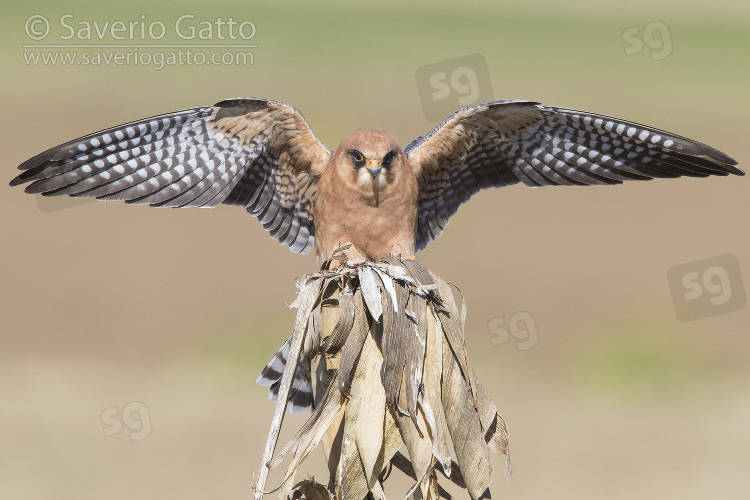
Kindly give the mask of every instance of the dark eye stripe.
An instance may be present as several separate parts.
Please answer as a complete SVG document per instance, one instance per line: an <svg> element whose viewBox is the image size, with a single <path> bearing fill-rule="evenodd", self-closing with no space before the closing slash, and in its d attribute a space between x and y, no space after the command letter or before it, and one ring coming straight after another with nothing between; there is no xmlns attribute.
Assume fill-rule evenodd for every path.
<svg viewBox="0 0 750 500"><path fill-rule="evenodd" d="M365 159L363 155L360 151L356 150L350 150L348 152L350 156L355 167L356 168L361 168L365 163Z"/></svg>
<svg viewBox="0 0 750 500"><path fill-rule="evenodd" d="M384 156L383 161L383 166L386 168L390 168L390 165L392 161L395 157L396 155L396 151L391 150L393 151L390 151Z"/></svg>

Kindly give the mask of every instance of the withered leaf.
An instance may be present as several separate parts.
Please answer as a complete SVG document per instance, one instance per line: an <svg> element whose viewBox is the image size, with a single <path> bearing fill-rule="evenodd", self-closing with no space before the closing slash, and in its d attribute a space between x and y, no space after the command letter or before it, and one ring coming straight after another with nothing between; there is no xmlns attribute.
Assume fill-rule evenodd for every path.
<svg viewBox="0 0 750 500"><path fill-rule="evenodd" d="M375 273L372 269L366 266L359 267L359 275L360 287L366 305L372 317L376 322L380 322L383 313L382 304L382 297L378 284L379 280L376 278Z"/></svg>
<svg viewBox="0 0 750 500"><path fill-rule="evenodd" d="M339 304L338 309L338 320L329 336L327 331L322 343L322 350L327 354L332 354L338 352L344 344L352 329L355 318L355 301L354 296L350 294L340 293L338 297Z"/></svg>
<svg viewBox="0 0 750 500"><path fill-rule="evenodd" d="M409 332L411 322L405 314L398 314L388 299L383 299L383 340L382 344L383 356L383 363L381 371L381 378L385 391L387 403L390 407L395 407L399 399L399 394L405 369L407 354L412 354L417 349L412 349L412 337ZM409 292L403 287L399 286L396 291L397 302L405 305ZM404 305L400 309L404 311Z"/></svg>
<svg viewBox="0 0 750 500"><path fill-rule="evenodd" d="M472 393L472 398L476 397L473 385L473 379L468 357L466 350L463 332L463 328L450 285L440 278L434 276L438 286L438 293L444 305L442 308L434 308L438 313L438 317L442 325L449 348L460 368L461 372L463 378L468 380L470 389Z"/></svg>
<svg viewBox="0 0 750 500"><path fill-rule="evenodd" d="M458 463L462 470L469 494L475 500L483 496L488 488L491 481L491 467L489 459L489 451L486 445L478 415L475 408L469 385L462 375L454 356L447 348L447 341L444 345L443 358L443 409Z"/></svg>
<svg viewBox="0 0 750 500"><path fill-rule="evenodd" d="M389 465L408 470L416 483L407 495L407 499L432 500L451 497L437 482L436 469L467 491L473 500L488 498L491 475L489 451L508 454L508 435L505 423L471 368L464 342L465 300L459 310L449 285L416 261L389 258L382 262L342 262L334 269L303 277L295 305L300 308L295 328L306 327L304 351L321 357L313 361L316 371L314 386L316 407L311 417L269 465L276 468L289 453L293 456L284 478L282 496L289 493L294 475L301 462L326 435L332 491L339 500L386 499L382 486ZM406 443L407 459L397 451L402 444ZM451 441L456 454L455 461L451 459Z"/></svg>
<svg viewBox="0 0 750 500"><path fill-rule="evenodd" d="M350 390L354 367L361 356L362 348L365 340L368 335L370 326L365 313L364 301L362 295L358 293L354 298L355 311L354 318L354 323L341 351L341 359L337 379L337 384L341 393L348 396Z"/></svg>

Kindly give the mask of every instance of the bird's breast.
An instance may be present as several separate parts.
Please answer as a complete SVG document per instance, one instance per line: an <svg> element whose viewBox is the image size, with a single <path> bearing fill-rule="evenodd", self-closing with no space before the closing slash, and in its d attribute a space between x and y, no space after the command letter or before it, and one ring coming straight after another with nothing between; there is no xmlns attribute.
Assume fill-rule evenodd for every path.
<svg viewBox="0 0 750 500"><path fill-rule="evenodd" d="M318 188L314 212L316 248L319 261L325 261L341 244L350 243L363 256L370 260L379 260L391 255L410 256L414 254L416 242L417 194L416 183L403 182L382 196L377 204L348 188L343 183L329 182L321 182Z"/></svg>

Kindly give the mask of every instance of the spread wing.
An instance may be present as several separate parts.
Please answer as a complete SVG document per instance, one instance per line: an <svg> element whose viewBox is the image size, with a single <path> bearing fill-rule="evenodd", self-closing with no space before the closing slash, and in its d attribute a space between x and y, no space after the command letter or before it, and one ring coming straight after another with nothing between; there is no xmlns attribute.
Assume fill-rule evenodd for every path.
<svg viewBox="0 0 750 500"><path fill-rule="evenodd" d="M463 108L452 115L426 135L410 143L404 150L417 168L420 181L417 240L417 249L421 249L441 234L458 207L481 189L511 185L521 182L528 186L618 184L628 180L647 180L658 177L726 175L745 175L732 158L704 144L657 129L607 116L556 107L545 106L531 101L507 100Z"/></svg>
<svg viewBox="0 0 750 500"><path fill-rule="evenodd" d="M312 247L314 239L313 208L318 178L331 153L314 135L303 117L295 108L280 102L251 98L223 100L213 106L199 107L139 120L92 134L55 147L38 155L18 167L24 171L11 182L11 186L31 182L26 188L27 193L96 197L101 200L123 200L128 203L175 207L214 207L221 203L244 206L249 213L258 218L270 235L295 252L308 253Z"/></svg>

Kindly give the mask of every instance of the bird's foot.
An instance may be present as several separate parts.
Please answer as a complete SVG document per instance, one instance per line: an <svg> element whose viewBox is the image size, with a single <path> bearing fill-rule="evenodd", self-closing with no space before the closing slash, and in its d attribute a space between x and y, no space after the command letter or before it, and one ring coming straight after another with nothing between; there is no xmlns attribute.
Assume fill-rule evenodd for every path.
<svg viewBox="0 0 750 500"><path fill-rule="evenodd" d="M389 253L388 256L389 258L393 258L401 260L414 260L416 259L415 255L411 255L405 256L401 253Z"/></svg>
<svg viewBox="0 0 750 500"><path fill-rule="evenodd" d="M405 250L400 244L393 244L391 250L388 255L389 258L395 258L401 260L407 259L410 260L414 260L415 258L414 254Z"/></svg>
<svg viewBox="0 0 750 500"><path fill-rule="evenodd" d="M339 246L328 260L329 264L327 269L334 270L340 267L345 263L351 263L363 262L367 259L355 248L351 242L342 242Z"/></svg>

